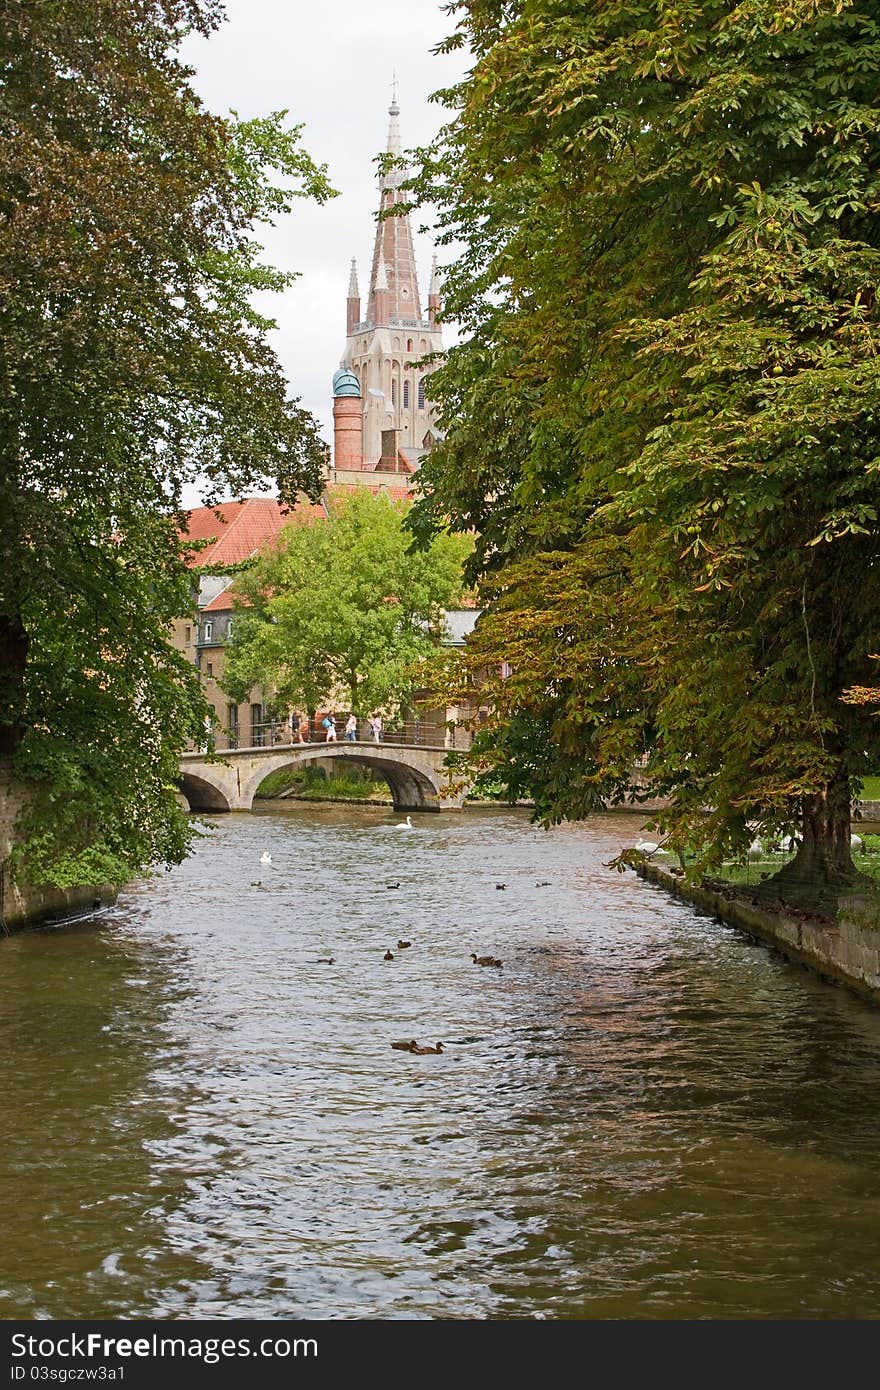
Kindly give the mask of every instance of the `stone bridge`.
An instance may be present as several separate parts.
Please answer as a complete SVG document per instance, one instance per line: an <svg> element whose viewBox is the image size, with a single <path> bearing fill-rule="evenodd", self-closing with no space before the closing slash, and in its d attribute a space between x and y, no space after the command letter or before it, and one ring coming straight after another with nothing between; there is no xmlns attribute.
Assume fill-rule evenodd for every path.
<svg viewBox="0 0 880 1390"><path fill-rule="evenodd" d="M255 792L270 773L305 763L346 760L368 767L388 783L396 810L425 810L460 809L468 790L443 766L448 752L445 747L396 745L392 743L358 742L342 742L238 749L219 752L210 757L204 753L184 753L180 759L180 788L193 810L217 812L252 809Z"/></svg>

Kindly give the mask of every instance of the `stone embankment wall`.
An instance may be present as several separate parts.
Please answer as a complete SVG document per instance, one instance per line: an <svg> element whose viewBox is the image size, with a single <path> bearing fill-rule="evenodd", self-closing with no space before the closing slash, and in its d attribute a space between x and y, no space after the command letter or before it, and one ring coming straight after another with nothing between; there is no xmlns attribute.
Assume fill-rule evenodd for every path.
<svg viewBox="0 0 880 1390"><path fill-rule="evenodd" d="M65 890L49 885L22 884L13 879L9 869L9 857L14 846L15 825L25 799L25 791L11 781L8 773L0 769L0 935L49 919L62 919L66 916L74 916L115 901L116 891L113 885L81 886Z"/></svg>
<svg viewBox="0 0 880 1390"><path fill-rule="evenodd" d="M859 899L854 899L849 912L844 905L838 921L802 916L757 906L722 891L687 883L656 863L646 862L635 869L641 876L712 914L721 920L774 947L788 957L812 969L826 978L845 985L880 1004L880 929L860 919Z"/></svg>

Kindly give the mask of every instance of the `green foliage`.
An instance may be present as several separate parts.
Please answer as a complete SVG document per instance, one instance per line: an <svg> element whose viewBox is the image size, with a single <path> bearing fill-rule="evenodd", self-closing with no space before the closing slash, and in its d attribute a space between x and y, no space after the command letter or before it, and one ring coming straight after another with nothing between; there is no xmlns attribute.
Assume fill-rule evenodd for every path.
<svg viewBox="0 0 880 1390"><path fill-rule="evenodd" d="M443 610L460 596L462 564L470 543L458 537L438 536L426 551L410 553L402 506L365 488L333 493L329 518L325 522L285 527L276 550L263 556L235 586L238 600L233 640L228 648L223 686L233 700L242 701L253 684L272 689L275 707L310 710L336 704L363 717L380 707L390 713L405 702L412 688L417 664L434 651Z"/></svg>
<svg viewBox="0 0 880 1390"><path fill-rule="evenodd" d="M250 296L288 281L262 262L251 229L287 211L295 196L329 197L327 180L277 116L255 121L223 120L204 112L175 53L186 28L208 34L223 13L211 0L58 0L50 5L8 0L0 40L3 87L0 135L0 759L33 793L23 835L21 872L60 883L122 877L154 859L171 863L184 855L190 831L173 798L177 750L202 727L207 713L192 669L168 645L170 620L191 611L192 597L177 538L183 485L200 478L208 501L277 479L284 498L319 488L322 449L314 421L293 402Z"/></svg>
<svg viewBox="0 0 880 1390"><path fill-rule="evenodd" d="M365 769L362 775L351 772L325 776L323 770L308 764L303 767L288 768L269 775L260 786L256 794L258 798L273 798L292 788L310 797L350 800L378 800L387 801L390 795L389 789L384 780L375 778Z"/></svg>
<svg viewBox="0 0 880 1390"><path fill-rule="evenodd" d="M475 51L473 74L444 97L454 116L410 185L413 199L439 204L444 238L464 246L446 281L446 312L469 332L431 379L447 439L424 464L413 526L422 539L438 524L478 533L470 574L482 579L485 613L470 647L469 676L497 713L481 757L498 768L516 795L533 795L543 820L582 816L602 800L628 797L632 761L647 751L646 791L674 798L662 824L676 843L699 842L706 865L744 848L755 820L771 835L804 817L804 848L818 874L848 873L849 792L880 752L880 724L868 709L841 700L848 687L871 684L870 653L880 649L878 478L880 211L880 113L876 101L880 27L875 3L645 3L518 0L498 5L459 0L457 38ZM514 667L510 679L492 676L503 659Z"/></svg>

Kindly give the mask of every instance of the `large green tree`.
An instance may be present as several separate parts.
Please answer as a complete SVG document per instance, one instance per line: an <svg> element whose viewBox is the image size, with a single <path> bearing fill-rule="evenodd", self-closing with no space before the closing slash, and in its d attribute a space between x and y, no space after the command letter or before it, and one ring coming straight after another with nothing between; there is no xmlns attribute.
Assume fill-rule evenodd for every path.
<svg viewBox="0 0 880 1390"><path fill-rule="evenodd" d="M234 700L243 700L251 686L261 684L279 708L314 709L337 702L363 717L378 708L398 709L407 702L418 676L418 664L434 652L441 629L443 608L458 602L462 592L462 565L471 543L463 538L439 535L426 551L410 551L411 538L404 525L406 507L364 487L331 493L328 520L285 527L276 549L265 554L236 583L238 600L233 639L227 651L224 685Z"/></svg>
<svg viewBox="0 0 880 1390"><path fill-rule="evenodd" d="M770 833L798 825L803 845L772 891L821 898L857 881L850 855L850 799L864 769L880 753L880 725L863 706L843 701L848 687L873 683L869 655L880 648L880 529L877 522L880 232L880 7L872 0L715 1L459 0L454 44L468 41L476 55L472 74L444 98L455 113L415 181L414 197L439 204L445 238L464 248L446 282L447 314L463 321L465 338L431 379L447 438L424 467L415 523L422 533L446 523L479 535L472 568L488 607L472 646L471 671L511 663L512 676L487 682L497 711L494 754L513 791L533 794L545 820L581 815L607 799L627 796L632 759L647 752L646 788L673 797L664 823L673 841L698 844L704 866L745 847L757 822Z"/></svg>
<svg viewBox="0 0 880 1390"><path fill-rule="evenodd" d="M321 448L314 422L290 396L266 333L271 324L251 307L254 291L283 288L289 278L262 263L252 228L287 211L296 196L328 197L328 182L278 115L246 122L205 112L177 55L186 32L209 33L222 18L222 6L208 0L4 0L0 4L0 744L3 771L31 789L21 842L30 875L65 883L123 875L153 860L175 861L184 853L188 830L173 801L177 750L202 727L206 711L193 669L168 645L169 623L191 608L190 580L177 541L184 484L200 478L207 500L275 480L287 500L319 486Z"/></svg>

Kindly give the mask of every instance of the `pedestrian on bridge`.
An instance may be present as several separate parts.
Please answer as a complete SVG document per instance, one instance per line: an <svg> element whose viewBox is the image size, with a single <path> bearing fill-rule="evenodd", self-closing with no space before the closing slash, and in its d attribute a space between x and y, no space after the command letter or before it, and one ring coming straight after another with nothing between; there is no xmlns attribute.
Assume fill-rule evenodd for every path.
<svg viewBox="0 0 880 1390"><path fill-rule="evenodd" d="M326 731L326 742L337 742L336 722L332 712L323 719L322 724Z"/></svg>
<svg viewBox="0 0 880 1390"><path fill-rule="evenodd" d="M381 718L377 713L370 717L369 722L370 734L373 741L377 743L381 742L382 722Z"/></svg>
<svg viewBox="0 0 880 1390"><path fill-rule="evenodd" d="M358 726L357 716L352 712L347 721L345 727L345 739L353 742L357 740Z"/></svg>

